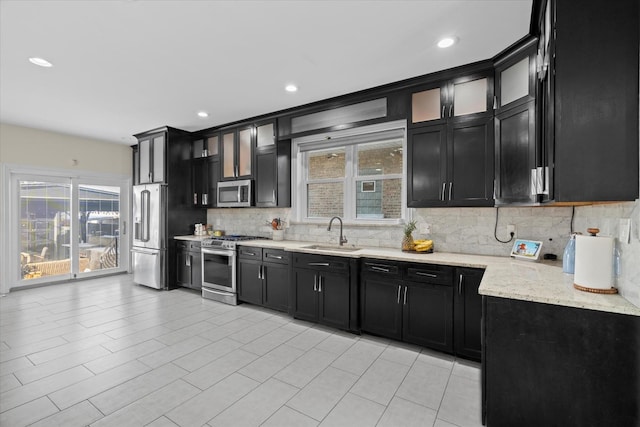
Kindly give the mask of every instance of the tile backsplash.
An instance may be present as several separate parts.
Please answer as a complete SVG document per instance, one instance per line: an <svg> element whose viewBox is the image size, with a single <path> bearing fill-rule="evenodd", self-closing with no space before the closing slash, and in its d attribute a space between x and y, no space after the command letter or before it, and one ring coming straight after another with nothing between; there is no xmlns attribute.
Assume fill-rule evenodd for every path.
<svg viewBox="0 0 640 427"><path fill-rule="evenodd" d="M413 238L428 238L434 240L435 251L500 256L508 256L513 242L501 243L494 238L494 230L500 240L509 240L508 225L516 226L516 237L543 241L543 253L551 253L561 257L570 234L572 218L572 207L503 207L498 208L422 208L413 210L413 216L418 226ZM576 207L573 222L573 230L585 233L588 227L599 227L602 235L617 236L620 218L632 218L631 243L617 243L621 256L621 275L618 279L619 292L628 300L640 308L640 239L638 230L640 219L640 201ZM271 237L271 218L281 218L286 224L284 239L337 244L339 236L339 224L335 221L330 232L326 230L328 223L313 224L290 222L291 208L254 209L231 208L227 209L208 209L207 221L217 229L223 229L228 234L241 234ZM403 232L403 225L357 225L345 224L344 233L349 245L400 248ZM431 234L422 233L430 226ZM496 231L496 211L498 219Z"/></svg>

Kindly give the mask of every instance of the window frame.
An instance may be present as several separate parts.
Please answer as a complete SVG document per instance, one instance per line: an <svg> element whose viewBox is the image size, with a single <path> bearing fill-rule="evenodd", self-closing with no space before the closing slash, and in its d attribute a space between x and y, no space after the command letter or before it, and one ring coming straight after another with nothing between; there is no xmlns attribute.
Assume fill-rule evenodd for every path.
<svg viewBox="0 0 640 427"><path fill-rule="evenodd" d="M410 211L406 203L407 184L406 180L407 162L407 130L406 119L372 125L296 138L292 142L292 221L299 223L326 223L331 217L307 217L307 210L308 199L307 194L307 187L308 183L333 182L344 182L343 214L341 217L345 223L355 225L394 225L403 224L409 219ZM367 142L367 138L375 138L375 133L390 131L401 132L402 144L402 174L357 175L357 145L378 142L374 140ZM356 184L360 181L395 179L401 178L401 214L399 218L356 218ZM329 149L333 147L345 149L345 178L333 178L308 180L308 153L314 150Z"/></svg>

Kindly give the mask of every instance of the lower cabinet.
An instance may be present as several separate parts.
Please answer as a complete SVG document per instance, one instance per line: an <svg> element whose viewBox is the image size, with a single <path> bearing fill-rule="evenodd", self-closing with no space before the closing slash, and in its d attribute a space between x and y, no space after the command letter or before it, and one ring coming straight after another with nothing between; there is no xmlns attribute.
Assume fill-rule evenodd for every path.
<svg viewBox="0 0 640 427"><path fill-rule="evenodd" d="M481 299L477 292L483 271L478 269L456 269L447 266L384 261L372 259L364 259L361 265L360 292L360 318L362 331L423 346L473 359L480 361Z"/></svg>
<svg viewBox="0 0 640 427"><path fill-rule="evenodd" d="M351 304L350 265L348 259L338 257L301 254L295 254L294 262L292 294L293 314L295 318L316 322L341 329L350 329Z"/></svg>
<svg viewBox="0 0 640 427"><path fill-rule="evenodd" d="M242 245L238 251L239 256L238 269L238 300L286 312L289 308L289 291L290 285L289 274L290 254L280 249L259 248Z"/></svg>
<svg viewBox="0 0 640 427"><path fill-rule="evenodd" d="M484 273L483 269L461 268L456 268L456 282L454 294L454 345L456 354L477 360L481 360L481 328L482 306L482 296L477 292Z"/></svg>
<svg viewBox="0 0 640 427"><path fill-rule="evenodd" d="M176 257L177 261L176 270L177 274L176 277L178 286L201 290L202 276L201 247L200 242L182 241L176 241Z"/></svg>

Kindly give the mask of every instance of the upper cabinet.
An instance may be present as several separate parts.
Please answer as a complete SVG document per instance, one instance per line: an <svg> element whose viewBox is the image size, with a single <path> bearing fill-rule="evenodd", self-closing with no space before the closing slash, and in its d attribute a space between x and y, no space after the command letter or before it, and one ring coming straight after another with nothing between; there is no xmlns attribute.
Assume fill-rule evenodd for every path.
<svg viewBox="0 0 640 427"><path fill-rule="evenodd" d="M491 70L476 74L455 78L444 83L427 86L411 94L411 128L408 133L407 180L407 202L409 207L469 206L493 206L493 111L492 107L493 81Z"/></svg>
<svg viewBox="0 0 640 427"><path fill-rule="evenodd" d="M219 146L220 134L216 133L199 136L192 142L192 182L193 202L194 206L203 207L215 207L216 203L216 194L217 184L220 179L220 150Z"/></svg>
<svg viewBox="0 0 640 427"><path fill-rule="evenodd" d="M146 136L140 139L138 143L137 165L134 165L134 170L136 174L133 181L138 184L159 183L165 182L165 168L166 132L160 132L160 133Z"/></svg>
<svg viewBox="0 0 640 427"><path fill-rule="evenodd" d="M472 119L492 114L492 81L489 75L478 74L466 76L443 82L433 83L411 94L411 126L418 126L435 124L440 122L461 119Z"/></svg>
<svg viewBox="0 0 640 427"><path fill-rule="evenodd" d="M291 145L290 140L277 141L277 128L275 119L256 123L255 128L256 141L255 146L255 206L260 207L290 207L290 177Z"/></svg>
<svg viewBox="0 0 640 427"><path fill-rule="evenodd" d="M548 193L548 168L545 160L544 153L536 136L536 53L537 39L531 39L503 55L496 61L495 70L495 106L495 197L497 205L520 204L532 204L540 202L543 195Z"/></svg>
<svg viewBox="0 0 640 427"><path fill-rule="evenodd" d="M256 129L252 126L246 126L240 128L223 131L221 136L222 168L222 180L246 179L252 177L253 173L252 165L253 161L254 133Z"/></svg>
<svg viewBox="0 0 640 427"><path fill-rule="evenodd" d="M557 202L622 201L638 199L639 194L638 165L639 143L638 124L639 5L637 1L614 2L606 7L596 0L587 0L577 3L562 1L542 1L536 17L541 40L539 56L541 60L539 76L541 92L540 104L544 106L541 112L543 146L551 156L554 167L551 199Z"/></svg>

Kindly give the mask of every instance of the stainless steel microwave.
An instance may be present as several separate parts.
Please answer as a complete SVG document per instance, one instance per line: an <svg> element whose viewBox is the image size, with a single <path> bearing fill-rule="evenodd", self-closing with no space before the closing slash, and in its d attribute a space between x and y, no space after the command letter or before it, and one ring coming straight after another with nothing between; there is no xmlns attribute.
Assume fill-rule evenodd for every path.
<svg viewBox="0 0 640 427"><path fill-rule="evenodd" d="M253 195L252 180L247 180L225 181L218 182L217 189L217 207L245 207L252 206L253 202Z"/></svg>

